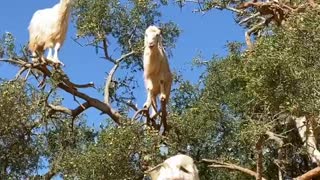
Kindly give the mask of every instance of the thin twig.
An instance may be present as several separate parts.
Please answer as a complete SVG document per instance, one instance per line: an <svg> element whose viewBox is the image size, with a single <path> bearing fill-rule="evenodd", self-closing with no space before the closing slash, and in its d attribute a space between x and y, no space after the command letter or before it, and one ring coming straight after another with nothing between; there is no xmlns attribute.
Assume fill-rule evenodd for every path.
<svg viewBox="0 0 320 180"><path fill-rule="evenodd" d="M31 70L31 68L29 68L24 80L26 81L30 74Z"/></svg>

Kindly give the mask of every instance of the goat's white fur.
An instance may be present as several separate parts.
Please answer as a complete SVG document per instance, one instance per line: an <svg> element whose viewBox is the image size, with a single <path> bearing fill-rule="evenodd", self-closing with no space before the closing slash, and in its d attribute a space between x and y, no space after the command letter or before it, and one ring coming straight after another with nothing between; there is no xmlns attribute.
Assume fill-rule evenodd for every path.
<svg viewBox="0 0 320 180"><path fill-rule="evenodd" d="M33 61L36 61L36 56L43 58L44 51L49 48L47 59L54 61L55 63L59 63L63 65L58 57L58 52L62 45L63 45L68 27L70 11L70 6L71 0L60 0L60 2L51 8L44 9L36 11L33 15L28 28L29 30L29 49L32 53ZM55 53L52 56L52 51Z"/></svg>
<svg viewBox="0 0 320 180"><path fill-rule="evenodd" d="M169 158L162 163L151 169L146 172L146 173L150 174L152 180L199 180L198 170L195 164L194 163L192 158L186 155L179 154Z"/></svg>
<svg viewBox="0 0 320 180"><path fill-rule="evenodd" d="M162 40L161 31L158 27L154 26L150 26L145 30L144 49L143 65L144 67L144 78L145 86L147 90L147 99L144 105L144 108L148 108L152 105L157 110L157 105L156 98L160 93L160 101L167 103L169 99L171 89L172 79L172 74L170 70L167 57L162 44Z"/></svg>

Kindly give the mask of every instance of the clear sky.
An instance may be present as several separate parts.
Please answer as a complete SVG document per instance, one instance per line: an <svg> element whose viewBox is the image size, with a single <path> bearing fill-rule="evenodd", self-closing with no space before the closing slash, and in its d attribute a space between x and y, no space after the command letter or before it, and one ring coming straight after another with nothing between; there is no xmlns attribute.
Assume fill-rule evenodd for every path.
<svg viewBox="0 0 320 180"><path fill-rule="evenodd" d="M243 41L244 37L244 31L234 21L232 14L227 11L222 11L216 10L208 12L205 14L193 13L194 6L190 4L181 9L171 1L170 5L162 8L162 12L163 16L161 21L165 22L170 20L177 23L182 32L176 44L176 48L171 51L173 55L170 59L170 63L172 70L181 71L186 79L193 81L197 81L198 71L191 71L191 66L192 58L196 56L199 52L207 59L211 58L213 54L222 56L226 55L226 48L225 46L228 41ZM106 75L110 68L107 63L100 59L96 53L94 48L90 47L81 47L71 39L75 37L76 31L73 24L71 22L65 43L59 54L61 60L66 65L64 69L74 83L86 83L92 81L98 86L103 86ZM12 32L16 39L17 48L28 42L28 25L33 14L36 10L51 7L59 1L57 0L11 0L9 1L3 1L0 7L0 34L7 32ZM11 79L16 74L17 70L8 65L0 64L0 77ZM142 73L138 80L141 81L141 86L135 94L140 97L136 103L141 107L145 99L145 91L142 82ZM87 111L89 123L94 123L104 118L104 116L100 116L98 112L93 109ZM70 108L78 106L73 101L71 95L66 95L64 103ZM83 91L94 97L102 99L102 94L93 89L87 89Z"/></svg>
<svg viewBox="0 0 320 180"><path fill-rule="evenodd" d="M200 52L207 59L211 58L213 54L222 56L226 55L226 50L225 46L228 41L239 41L243 42L244 38L244 30L235 23L231 12L217 10L211 11L205 14L193 13L193 6L189 5L181 9L170 1L171 5L162 8L163 18L160 20L164 22L171 20L177 23L182 32L176 44L176 48L171 51L173 55L170 59L170 64L172 69L182 71L185 78L195 82L199 74L197 71L191 71L191 60ZM61 60L66 66L63 68L73 82L80 83L86 83L92 81L98 86L102 86L107 72L111 69L108 65L96 55L94 47L81 47L71 39L75 36L75 31L74 24L70 23L69 29L66 41L59 54ZM0 9L0 35L6 32L10 32L16 37L17 47L28 42L28 32L27 28L30 20L33 14L36 10L51 7L59 1L57 0L7 0L2 2ZM98 125L100 120L106 118L106 114L101 116L99 112L91 108L87 113L88 124L91 125L93 124ZM8 65L0 64L0 77L12 79L18 70ZM145 98L144 87L142 86L137 90L136 95L138 95L138 107L142 107ZM64 103L65 105L72 108L77 106L70 95L66 95ZM102 94L93 89L88 89L83 92L86 92L91 96L101 99L103 99ZM142 85L142 71L139 80ZM66 94L61 92L62 96Z"/></svg>
<svg viewBox="0 0 320 180"><path fill-rule="evenodd" d="M172 0L170 5L162 8L162 12L163 16L161 21L165 22L170 20L176 22L182 31L181 35L177 41L176 48L171 51L173 55L170 59L170 63L172 70L181 71L186 79L193 81L197 80L198 75L196 71L191 71L191 64L192 58L196 56L199 52L207 59L211 58L213 54L222 56L226 55L226 48L225 46L228 41L243 41L244 37L244 31L234 21L232 14L229 12L216 10L205 13L207 14L193 13L192 11L194 7L190 4L181 9L177 5L173 5ZM64 70L69 76L73 82L80 83L86 83L92 81L99 87L103 85L106 74L110 69L107 63L100 59L96 53L94 48L90 47L81 47L71 39L75 36L76 30L71 22L66 41L59 54L60 58L65 64ZM28 42L28 29L29 22L33 14L36 10L51 7L59 1L57 0L11 0L9 1L3 1L0 7L0 34L7 32L12 32L16 39L17 48ZM16 74L17 70L6 64L0 64L0 77L11 79ZM99 113L92 109L87 111L89 122L93 123L97 120L104 118ZM136 103L141 107L145 98L144 89L143 84L138 90L136 94L140 97ZM93 89L86 89L85 92L94 97L102 99L102 94ZM71 108L77 106L69 95L66 95L64 103ZM142 81L142 72L139 81Z"/></svg>

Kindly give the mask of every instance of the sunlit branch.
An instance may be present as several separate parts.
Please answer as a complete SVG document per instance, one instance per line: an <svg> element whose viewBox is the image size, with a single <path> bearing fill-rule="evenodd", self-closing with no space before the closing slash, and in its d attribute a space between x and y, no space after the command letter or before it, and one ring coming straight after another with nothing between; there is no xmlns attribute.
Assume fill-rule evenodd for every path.
<svg viewBox="0 0 320 180"><path fill-rule="evenodd" d="M111 70L110 71L107 78L106 79L104 93L104 102L109 105L110 104L109 100L110 94L111 83L114 75L116 71L120 65L121 62L127 58L135 53L135 51L132 51L124 55L122 55L119 59L115 60L115 64Z"/></svg>
<svg viewBox="0 0 320 180"><path fill-rule="evenodd" d="M242 167L231 163L228 163L215 160L206 159L202 159L201 161L206 163L210 163L212 164L207 166L213 168L226 168L226 169L239 171L254 177L258 176L257 175L257 173L247 168ZM262 178L262 180L267 180L264 178Z"/></svg>

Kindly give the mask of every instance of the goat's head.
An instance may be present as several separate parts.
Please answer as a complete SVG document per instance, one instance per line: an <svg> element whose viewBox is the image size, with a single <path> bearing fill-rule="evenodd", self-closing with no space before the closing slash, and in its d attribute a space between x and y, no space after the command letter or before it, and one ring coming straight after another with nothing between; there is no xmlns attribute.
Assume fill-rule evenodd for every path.
<svg viewBox="0 0 320 180"><path fill-rule="evenodd" d="M191 157L184 155L177 155L172 157L167 159L167 160L153 168L147 171L147 173L151 175L152 180L199 180L198 173L198 171Z"/></svg>
<svg viewBox="0 0 320 180"><path fill-rule="evenodd" d="M147 47L152 48L156 46L162 46L162 40L161 31L158 27L151 25L153 26L150 26L146 29L145 34L145 39L144 46Z"/></svg>

